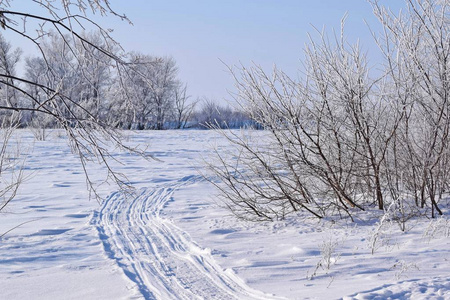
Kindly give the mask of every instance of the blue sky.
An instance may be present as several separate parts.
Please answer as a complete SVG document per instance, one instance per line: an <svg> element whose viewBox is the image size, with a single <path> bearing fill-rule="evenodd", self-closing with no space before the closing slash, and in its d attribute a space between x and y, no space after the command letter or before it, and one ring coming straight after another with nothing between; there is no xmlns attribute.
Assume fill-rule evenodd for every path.
<svg viewBox="0 0 450 300"><path fill-rule="evenodd" d="M228 65L257 63L269 70L275 64L294 77L300 67L304 45L308 38L308 32L313 32L313 26L331 31L334 28L339 31L341 18L348 12L346 30L350 41L355 41L359 38L367 51L374 48L365 20L373 27L377 27L376 18L372 15L371 6L364 0L230 0L224 1L198 0L194 1L178 0L157 1L145 0L122 1L114 0L112 4L117 10L125 13L135 24L132 28L126 26L114 31L125 48L157 55L168 55L174 57L178 64L181 79L188 83L190 93L194 98L204 96L220 101L230 98L227 91L233 90L233 82L222 61ZM402 0L387 1L393 10L397 10L404 4Z"/></svg>
<svg viewBox="0 0 450 300"><path fill-rule="evenodd" d="M120 13L125 13L135 25L131 26L111 16L101 21L104 26L114 29L113 35L127 51L137 51L148 54L174 57L179 68L179 77L188 84L189 93L194 98L203 96L220 101L230 98L227 91L233 91L233 81L222 61L228 65L244 64L249 65L253 62L261 65L269 71L274 64L294 77L300 67L303 54L302 50L308 39L308 33L314 33L313 25L321 30L324 26L329 33L334 29L339 31L341 18L347 13L346 31L349 41L354 42L359 38L371 56L376 52L365 20L376 30L377 23L369 4L364 0L227 0L220 1L205 0L110 0L111 6ZM404 5L404 0L384 0L395 12ZM14 0L12 6L26 4L21 0Z"/></svg>

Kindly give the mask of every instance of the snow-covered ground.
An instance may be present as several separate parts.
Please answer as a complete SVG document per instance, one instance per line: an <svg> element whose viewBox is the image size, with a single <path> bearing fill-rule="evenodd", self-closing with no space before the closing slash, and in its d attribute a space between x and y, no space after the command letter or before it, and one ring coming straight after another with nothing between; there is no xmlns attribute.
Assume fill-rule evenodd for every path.
<svg viewBox="0 0 450 300"><path fill-rule="evenodd" d="M212 146L227 148L226 142L212 131L174 131L129 133L130 144L145 144L158 161L148 161L126 153L115 153L124 164L114 164L117 170L124 173L136 187L135 196L124 196L112 185L102 185L99 190L106 200L101 204L89 199L84 176L77 159L70 151L64 138L55 133L45 141L36 141L28 131L17 131L21 151L29 153L25 165L27 180L22 186L17 197L0 215L0 235L17 226L0 239L0 279L2 283L1 299L324 299L450 299L450 221L447 217L434 220L409 221L407 232L402 233L396 224L378 224L375 212L356 223L319 221L305 217L294 217L283 222L265 223L249 223L237 220L217 203L214 189L198 174L202 169L202 157L210 155ZM94 166L91 173L101 181L101 168Z"/></svg>

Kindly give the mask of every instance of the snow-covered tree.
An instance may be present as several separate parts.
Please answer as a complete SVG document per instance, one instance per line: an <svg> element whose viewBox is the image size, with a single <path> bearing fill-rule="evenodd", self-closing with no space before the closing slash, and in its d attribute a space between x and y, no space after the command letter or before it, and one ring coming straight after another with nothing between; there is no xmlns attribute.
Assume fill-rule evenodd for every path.
<svg viewBox="0 0 450 300"><path fill-rule="evenodd" d="M343 34L331 37L321 32L306 45L302 79L294 80L276 68L269 74L259 67L240 68L238 72L231 70L236 80L238 104L257 122L265 128L262 138L254 138L248 133L240 136L234 132L219 130L235 147L235 152L227 154L217 152L217 160L210 164L210 169L222 182L212 181L220 190L226 204L239 217L255 220L270 220L283 218L288 214L299 211L306 211L317 217L353 215L374 205L382 210L394 205L396 210L393 215L403 222L412 216L430 210L433 218L436 213L443 214L438 202L449 187L449 162L450 104L449 99L450 17L450 0L406 0L407 11L397 16L374 0L370 2L383 27L382 34L375 37L385 58L383 62L384 72L372 73L365 55L358 43L350 45Z"/></svg>
<svg viewBox="0 0 450 300"><path fill-rule="evenodd" d="M125 114L125 119L121 123L127 127L131 127L139 129L155 129L159 130L164 129L165 122L172 116L175 106L176 90L180 82L176 79L177 71L175 62L172 58L156 57L135 52L129 54L130 58L128 64L132 67L126 73L127 75L122 79L126 88L122 96L131 100L127 103L134 109L121 109ZM125 105L127 101L118 97L116 100Z"/></svg>
<svg viewBox="0 0 450 300"><path fill-rule="evenodd" d="M0 81L0 123L2 127L11 125L20 121L20 117L17 111L12 110L8 108L19 106L19 98L18 91L14 88L16 85L16 81L14 78L16 74L16 67L21 57L22 51L18 48L14 50L10 42L9 43L0 32L0 72L6 75L6 78L2 81Z"/></svg>
<svg viewBox="0 0 450 300"><path fill-rule="evenodd" d="M450 94L450 0L407 0L407 11L401 15L395 15L375 1L371 1L375 14L385 29L384 34L379 36L377 40L385 57L386 65L386 73L392 86L391 97L397 99L399 113L402 113L402 121L396 136L396 146L392 151L392 162L395 166L397 185L389 187L395 199L400 194L406 192L414 198L417 206L424 208L428 203L434 218L435 212L442 214L437 202L448 189L449 180L447 171L449 167Z"/></svg>
<svg viewBox="0 0 450 300"><path fill-rule="evenodd" d="M181 129L185 128L188 122L191 118L194 112L197 103L196 101L188 103L189 98L190 98L187 94L187 85L179 82L176 87L174 91L174 110L173 114L175 123L175 129Z"/></svg>
<svg viewBox="0 0 450 300"><path fill-rule="evenodd" d="M99 15L104 16L109 15L128 21L127 17L117 14L111 7L109 1L101 0L50 1L46 0L30 1L26 11L15 8L16 0L0 1L0 24L3 30L7 31L17 39L22 39L37 48L39 57L28 61L28 65L36 64L39 68L36 72L28 70L29 77L19 76L4 69L0 69L0 84L8 86L8 93L15 92L21 101L7 103L1 106L1 112L31 112L35 115L46 116L66 132L73 150L79 157L85 171L87 162L94 160L103 164L108 172L107 177L123 187L126 185L121 177L110 168L108 148L106 144L112 143L124 149L138 151L126 147L123 143L119 132L98 117L98 111L92 110L91 103L95 106L101 90L99 80L107 73L102 68L106 60L117 68L126 68L125 60L118 50L120 46L110 35L110 31L102 28L92 16ZM95 193L94 185L86 171L88 187ZM86 30L97 31L96 36L85 35ZM80 95L80 87L88 93Z"/></svg>

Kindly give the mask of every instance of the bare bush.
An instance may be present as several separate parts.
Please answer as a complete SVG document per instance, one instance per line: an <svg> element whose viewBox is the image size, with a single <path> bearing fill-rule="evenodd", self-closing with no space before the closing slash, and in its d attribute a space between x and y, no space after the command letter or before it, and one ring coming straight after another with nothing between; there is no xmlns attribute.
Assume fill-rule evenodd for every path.
<svg viewBox="0 0 450 300"><path fill-rule="evenodd" d="M406 222L413 217L424 215L431 210L431 217L442 213L439 203L449 189L449 158L450 106L448 89L450 45L450 1L407 0L408 13L397 16L374 1L370 1L384 29L380 35L373 34L385 58L382 65L384 72L373 73L366 56L359 43L351 44L346 41L342 24L341 35L330 36L318 30L318 38L311 37L306 49L301 79L295 80L276 68L268 74L260 66L229 68L236 81L236 101L251 117L265 129L264 141L253 142L249 132L243 135L214 126L235 147L235 151L227 155L217 152L218 161L208 164L212 174L220 181L212 181L220 190L228 208L239 217L252 220L271 220L283 218L288 214L305 211L317 217L353 217L362 211L375 206L379 209L389 211L389 218L399 224L402 230L406 230Z"/></svg>
<svg viewBox="0 0 450 300"><path fill-rule="evenodd" d="M19 188L22 183L24 178L23 167L24 160L20 156L19 145L10 143L15 127L19 123L14 121L11 125L11 120L18 119L17 114L12 114L8 120L9 126L3 125L0 129L0 138L1 142L0 155L0 212L4 210L7 205L13 200L17 193Z"/></svg>
<svg viewBox="0 0 450 300"><path fill-rule="evenodd" d="M332 234L328 233L326 237L324 237L323 242L319 245L320 253L321 257L314 270L310 275L307 275L307 279L311 280L318 276L320 269L324 271L327 275L331 268L331 267L337 263L341 256L341 254L336 252L337 247L341 244ZM332 276L332 281L328 284L331 284L334 278Z"/></svg>
<svg viewBox="0 0 450 300"><path fill-rule="evenodd" d="M268 143L259 149L248 143L248 139L241 138L224 131L220 132L239 148L239 160L235 167L211 168L235 194L231 197L236 208L250 205L253 211L258 211L260 206L268 207L271 212L263 213L267 219L272 219L275 211L276 218L283 217L288 213L304 209L318 217L324 217L327 211L349 214L352 209L363 210L366 203L376 202L382 208L380 169L392 132L389 121L377 118L386 109L376 94L371 94L376 82L369 78L367 63L358 46L347 47L343 40L330 43L327 36L321 35L318 44L311 39L311 46L307 48L305 65L306 79L297 83L279 70L274 70L271 76L258 67L240 69L240 77L236 76L239 101L252 117L266 129ZM384 126L380 128L373 126L376 122Z"/></svg>
<svg viewBox="0 0 450 300"><path fill-rule="evenodd" d="M384 28L384 34L380 35L377 40L385 57L387 78L391 83L393 88L390 92L397 100L399 104L398 110L402 112L404 117L396 134L396 147L391 149L391 157L395 172L391 172L396 182L402 181L402 186L395 185L397 190L408 193L414 197L416 205L422 208L426 206L430 207L432 218L436 213L443 214L438 204L439 200L444 192L448 187L448 178L447 173L449 158L449 110L450 106L449 97L449 79L450 74L448 66L450 35L450 1L445 0L441 1L423 0L418 1L408 0L406 13L401 15L395 15L375 1L371 1L374 11Z"/></svg>

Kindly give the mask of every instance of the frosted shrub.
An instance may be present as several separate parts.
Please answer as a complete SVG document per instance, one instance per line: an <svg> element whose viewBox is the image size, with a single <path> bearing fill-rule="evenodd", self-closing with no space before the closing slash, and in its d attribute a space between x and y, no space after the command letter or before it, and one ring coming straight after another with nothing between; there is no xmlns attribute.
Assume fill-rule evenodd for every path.
<svg viewBox="0 0 450 300"><path fill-rule="evenodd" d="M322 31L306 45L301 78L295 80L276 68L270 74L258 66L230 68L236 82L236 100L239 106L264 128L264 143L251 139L254 132L238 133L212 126L235 146L235 152L228 154L217 152L217 161L208 164L213 176L220 181L212 181L219 189L228 208L238 217L255 221L284 219L289 214L307 213L318 218L349 218L375 207L383 211L394 202L396 207L390 213L389 219L398 223L403 231L407 230L406 222L425 210L432 218L443 214L441 197L450 184L450 112L450 103L447 91L450 72L446 58L450 56L450 10L450 0L436 1L408 1L405 13L397 16L374 0L369 3L384 29L375 39L384 58L381 71L374 74L367 58L359 43L351 44L346 41L342 24L341 35L331 37Z"/></svg>

